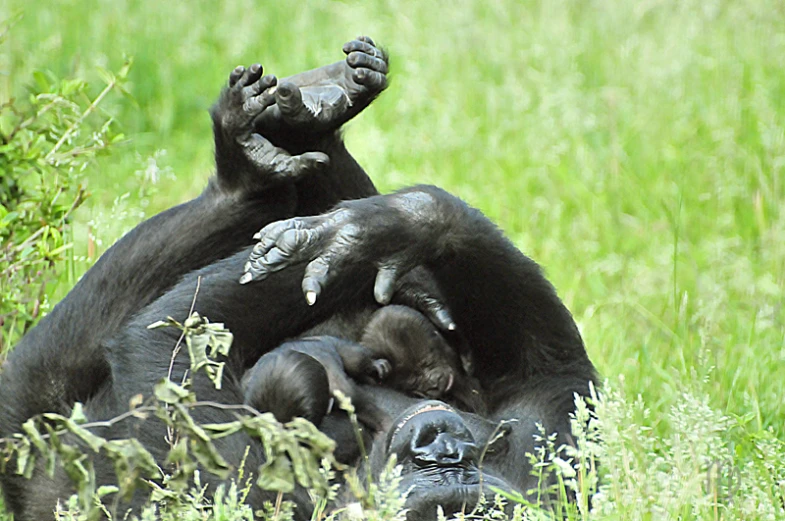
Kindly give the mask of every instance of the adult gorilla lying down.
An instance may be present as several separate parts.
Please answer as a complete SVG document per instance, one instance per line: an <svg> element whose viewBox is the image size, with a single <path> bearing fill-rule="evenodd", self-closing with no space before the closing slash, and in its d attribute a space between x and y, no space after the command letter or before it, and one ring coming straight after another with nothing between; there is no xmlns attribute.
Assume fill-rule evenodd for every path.
<svg viewBox="0 0 785 521"><path fill-rule="evenodd" d="M243 403L242 376L263 355L289 339L315 333L359 341L369 315L390 301L417 309L432 320L460 358L456 377L477 386L483 406L468 408L443 385L442 402L409 395L389 386L354 383L360 398L383 415L365 439L371 446L372 471L377 474L392 453L398 456L411 519L433 519L438 504L450 512L471 507L480 493L479 451L499 421L512 418L507 440L483 459L483 483L526 492L537 484L523 455L536 449L537 422L549 433L558 432L557 444L569 442L569 418L575 393L586 395L595 373L572 317L534 262L519 252L485 216L438 188L423 186L379 196L369 178L344 148L338 129L368 105L386 86L387 58L368 37L345 43L346 60L279 81L263 74L260 65L235 69L213 112L217 173L200 197L148 219L113 245L39 325L29 332L9 356L0 378L0 434L5 437L20 431L23 421L47 411L68 415L75 402L82 402L91 421L124 413L135 395L150 396L154 385L169 373L172 350L180 333L172 328L150 329L146 326L167 316L187 318L199 277L195 310L212 321L224 322L235 336L220 391L202 373L194 375L193 387L198 398L228 404ZM30 481L9 473L1 478L7 506L19 521L51 518L56 502L73 494L73 487L61 469L52 479L39 467ZM161 463L169 448L161 422L122 422L99 432L106 437L137 437ZM239 434L217 440L216 447L235 466L250 445L246 466L253 469L264 462L259 441ZM329 414L320 427L342 447L347 459L358 458L354 436L338 414ZM193 419L203 423L231 421L235 413L215 408L194 408ZM329 392L327 381L296 372L305 395L323 396ZM292 493L299 518L308 519L312 506L305 490ZM183 351L174 360L170 378L180 382L190 365ZM110 461L95 460L98 482L111 482L114 475ZM256 508L270 495L254 488L247 500ZM135 496L130 507L139 507L144 498ZM296 403L273 404L298 410ZM263 227L257 246L251 238Z"/></svg>

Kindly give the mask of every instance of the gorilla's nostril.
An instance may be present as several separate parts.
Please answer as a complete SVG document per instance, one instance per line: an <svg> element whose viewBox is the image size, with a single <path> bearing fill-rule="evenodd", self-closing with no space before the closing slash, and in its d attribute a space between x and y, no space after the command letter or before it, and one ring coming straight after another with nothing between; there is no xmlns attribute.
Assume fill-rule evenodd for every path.
<svg viewBox="0 0 785 521"><path fill-rule="evenodd" d="M446 432L436 433L436 430L419 437L412 450L415 461L422 465L453 466L471 460L476 446L472 443L460 440L450 433Z"/></svg>
<svg viewBox="0 0 785 521"><path fill-rule="evenodd" d="M422 430L418 433L415 439L413 444L415 448L424 448L430 446L436 439L439 433L435 428L430 428Z"/></svg>

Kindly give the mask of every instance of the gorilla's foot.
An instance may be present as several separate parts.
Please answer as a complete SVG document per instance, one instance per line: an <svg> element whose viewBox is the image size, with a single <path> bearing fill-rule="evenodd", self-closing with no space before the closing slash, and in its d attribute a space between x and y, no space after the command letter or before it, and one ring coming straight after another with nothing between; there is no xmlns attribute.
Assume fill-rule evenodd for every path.
<svg viewBox="0 0 785 521"><path fill-rule="evenodd" d="M294 156L282 148L277 147L253 130L253 121L276 102L272 89L277 83L276 77L271 75L263 76L262 65L254 64L247 68L239 66L232 71L229 77L229 85L211 111L213 119L216 144L216 159L219 180L226 188L257 192L284 182L294 181L304 174L321 169L330 161L327 155L321 152L309 152Z"/></svg>
<svg viewBox="0 0 785 521"><path fill-rule="evenodd" d="M336 130L368 106L387 86L388 57L368 36L362 36L343 45L343 52L347 55L346 60L295 75L281 80L277 87L269 90L274 96L276 104L261 115L255 122L256 131L276 142L283 136L293 131L302 134L318 135Z"/></svg>

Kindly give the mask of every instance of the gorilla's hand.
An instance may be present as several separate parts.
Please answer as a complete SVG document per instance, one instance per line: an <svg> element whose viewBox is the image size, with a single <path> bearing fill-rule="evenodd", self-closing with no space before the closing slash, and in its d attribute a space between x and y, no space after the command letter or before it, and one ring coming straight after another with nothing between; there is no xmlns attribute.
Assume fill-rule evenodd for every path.
<svg viewBox="0 0 785 521"><path fill-rule="evenodd" d="M343 45L343 51L347 56L345 60L282 79L276 87L272 87L265 93L265 102L268 96L273 97L276 104L260 114L254 122L256 131L276 142L290 132L300 135L316 135L336 130L368 106L387 86L388 58L385 52L376 47L372 39L366 36L362 36Z"/></svg>
<svg viewBox="0 0 785 521"><path fill-rule="evenodd" d="M435 233L438 237L439 204L435 196L450 196L437 189L423 189L343 203L337 210L320 216L296 218L270 224L256 235L261 240L255 247L245 268L241 283L264 279L271 273L300 262L307 262L302 288L309 305L313 305L324 287L338 276L351 274L352 266L372 262L378 269L374 290L375 299L381 304L389 303L398 290L403 294L398 300L418 309L443 329L454 330L455 325L441 298L435 282L426 271L418 267L431 257L428 250L437 248L438 242L431 237Z"/></svg>
<svg viewBox="0 0 785 521"><path fill-rule="evenodd" d="M253 121L275 103L275 97L270 91L277 81L273 75L262 76L263 70L261 65L255 64L246 69L240 66L234 69L230 75L228 88L224 90L211 112L214 124L216 159L219 181L224 188L254 193L283 182L298 180L300 176L323 168L330 160L323 152L307 152L301 155L292 155L282 148L277 147L253 130Z"/></svg>
<svg viewBox="0 0 785 521"><path fill-rule="evenodd" d="M417 266L393 281L392 292L375 293L375 297L378 302L384 305L391 303L403 305L423 312L436 326L445 331L454 331L457 327L451 315L445 305L446 301L431 270L423 266ZM379 287L378 283L375 289Z"/></svg>

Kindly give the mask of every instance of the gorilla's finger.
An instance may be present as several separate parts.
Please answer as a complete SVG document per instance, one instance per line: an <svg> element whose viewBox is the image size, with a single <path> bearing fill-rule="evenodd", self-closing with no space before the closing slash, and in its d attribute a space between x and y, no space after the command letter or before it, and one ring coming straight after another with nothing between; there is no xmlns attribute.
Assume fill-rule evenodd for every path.
<svg viewBox="0 0 785 521"><path fill-rule="evenodd" d="M379 268L376 276L374 288L374 297L377 302L382 305L385 305L389 304L395 291L396 282L399 275L399 269L395 266L383 266Z"/></svg>
<svg viewBox="0 0 785 521"><path fill-rule="evenodd" d="M292 157L292 168L290 174L291 177L296 178L304 174L311 173L322 170L327 164L328 166L330 160L326 153L319 152L307 152L301 155Z"/></svg>
<svg viewBox="0 0 785 521"><path fill-rule="evenodd" d="M421 266L416 266L397 279L393 301L398 304L402 304L419 311L441 330L452 331L456 329L456 325L450 311L445 303L445 299L434 276L428 269Z"/></svg>
<svg viewBox="0 0 785 521"><path fill-rule="evenodd" d="M373 40L368 36L366 35L362 35L357 38L357 40L368 44L375 47L376 45Z"/></svg>
<svg viewBox="0 0 785 521"><path fill-rule="evenodd" d="M248 261L244 267L244 272L238 282L243 285L253 281L263 281L271 272L263 264L253 261Z"/></svg>
<svg viewBox="0 0 785 521"><path fill-rule="evenodd" d="M453 331L457 328L456 324L448 310L444 307L437 307L431 318L433 322L439 326L444 330Z"/></svg>
<svg viewBox="0 0 785 521"><path fill-rule="evenodd" d="M263 68L259 63L251 65L248 69L243 69L238 78L234 86L239 89L241 89L257 81L263 72ZM241 68L239 67L234 70L233 74Z"/></svg>
<svg viewBox="0 0 785 521"><path fill-rule="evenodd" d="M274 246L263 255L251 258L244 266L244 273L239 280L240 284L247 284L247 282L264 280L269 274L274 273L283 269L291 264L293 255L290 250L282 247Z"/></svg>
<svg viewBox="0 0 785 521"><path fill-rule="evenodd" d="M329 275L329 261L322 255L313 260L306 266L305 273L302 283L302 290L309 306L314 305L324 286L327 283Z"/></svg>
<svg viewBox="0 0 785 521"><path fill-rule="evenodd" d="M261 64L255 63L248 68L248 72L246 81L244 85L250 85L257 82L263 74L263 68Z"/></svg>
<svg viewBox="0 0 785 521"><path fill-rule="evenodd" d="M250 95L243 104L243 109L247 114L256 115L260 113L267 108L275 104L275 95L265 88L266 89L260 89L261 94L255 95Z"/></svg>
<svg viewBox="0 0 785 521"><path fill-rule="evenodd" d="M367 37L360 37L357 39L346 43L343 47L343 52L348 55L353 52L359 52L387 61L386 53L382 50L376 47L372 40Z"/></svg>
<svg viewBox="0 0 785 521"><path fill-rule="evenodd" d="M356 51L349 54L346 60L349 65L354 68L366 68L385 74L388 72L388 66L386 62L380 59L365 53Z"/></svg>
<svg viewBox="0 0 785 521"><path fill-rule="evenodd" d="M267 89L273 86L277 83L277 77L274 75L264 75L256 81L254 83L250 84L243 89L244 93L247 97L255 96L261 93Z"/></svg>
<svg viewBox="0 0 785 521"><path fill-rule="evenodd" d="M274 247L265 254L265 255L258 260L258 263L264 265L267 270L271 272L282 268L292 257L291 253L285 249Z"/></svg>
<svg viewBox="0 0 785 521"><path fill-rule="evenodd" d="M444 331L454 331L457 327L448 309L443 303L432 297L425 297L418 301L417 309L425 315L431 322Z"/></svg>
<svg viewBox="0 0 785 521"><path fill-rule="evenodd" d="M245 71L245 67L240 65L235 68L230 74L229 79L229 88L233 87L237 82Z"/></svg>
<svg viewBox="0 0 785 521"><path fill-rule="evenodd" d="M302 94L298 86L289 82L279 84L275 92L276 101L282 116L287 122L295 124L301 123L311 119L311 113L303 103Z"/></svg>
<svg viewBox="0 0 785 521"><path fill-rule="evenodd" d="M352 77L354 81L359 84L362 85L371 90L384 90L387 86L387 78L384 74L367 69L362 68L354 70Z"/></svg>
<svg viewBox="0 0 785 521"><path fill-rule="evenodd" d="M260 242L253 248L249 258L250 262L264 262L270 252L275 249L282 249L291 252L296 247L294 234L299 231L294 228L290 227L276 230L264 236Z"/></svg>
<svg viewBox="0 0 785 521"><path fill-rule="evenodd" d="M253 238L260 241L253 249L251 255L252 259L257 253L260 257L273 246L281 234L288 229L295 227L296 221L289 219L271 223L262 228Z"/></svg>
<svg viewBox="0 0 785 521"><path fill-rule="evenodd" d="M273 169L272 176L275 180L282 181L287 179L291 180L295 180L304 175L323 169L329 162L329 158L326 154L319 152L310 152L297 156L290 156L282 149L277 149L275 158L271 161Z"/></svg>

